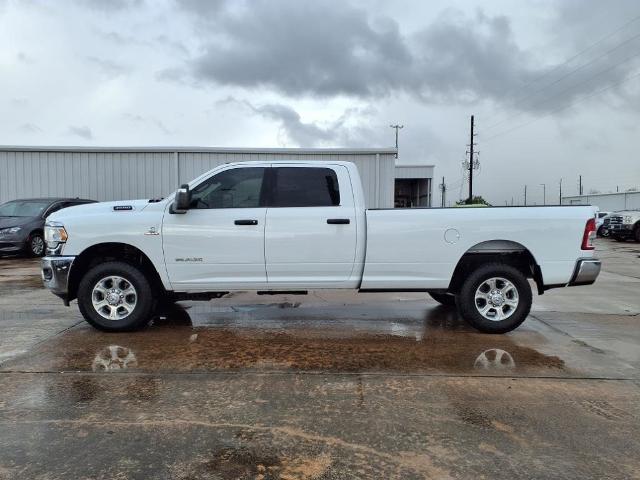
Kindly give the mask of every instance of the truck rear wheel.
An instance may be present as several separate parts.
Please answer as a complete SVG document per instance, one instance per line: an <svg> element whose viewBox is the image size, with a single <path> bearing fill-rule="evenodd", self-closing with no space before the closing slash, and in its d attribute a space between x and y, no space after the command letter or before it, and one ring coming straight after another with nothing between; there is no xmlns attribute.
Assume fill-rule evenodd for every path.
<svg viewBox="0 0 640 480"><path fill-rule="evenodd" d="M106 331L128 331L143 327L150 320L154 302L151 287L143 272L128 263L120 262L107 262L91 268L83 277L78 288L78 303L80 311L87 322L98 329Z"/></svg>
<svg viewBox="0 0 640 480"><path fill-rule="evenodd" d="M470 325L484 333L506 333L516 328L525 320L531 309L532 297L531 288L527 279L520 271L509 265L496 263L482 266L472 272L464 282L459 293L456 298L457 306L460 314Z"/></svg>
<svg viewBox="0 0 640 480"><path fill-rule="evenodd" d="M452 307L456 306L456 302L455 295L450 294L446 293L435 293L429 292L429 294L434 300L443 305L448 306L452 306Z"/></svg>

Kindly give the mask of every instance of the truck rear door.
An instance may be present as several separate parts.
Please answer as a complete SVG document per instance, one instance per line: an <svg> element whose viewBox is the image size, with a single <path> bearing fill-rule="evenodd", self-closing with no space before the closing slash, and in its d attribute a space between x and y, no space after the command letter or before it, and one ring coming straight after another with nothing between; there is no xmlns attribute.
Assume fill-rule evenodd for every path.
<svg viewBox="0 0 640 480"><path fill-rule="evenodd" d="M357 236L356 213L348 170L344 166L338 165L274 164L269 173L271 197L268 202L265 233L265 257L268 283L269 287L279 289L344 287L351 275L355 260Z"/></svg>

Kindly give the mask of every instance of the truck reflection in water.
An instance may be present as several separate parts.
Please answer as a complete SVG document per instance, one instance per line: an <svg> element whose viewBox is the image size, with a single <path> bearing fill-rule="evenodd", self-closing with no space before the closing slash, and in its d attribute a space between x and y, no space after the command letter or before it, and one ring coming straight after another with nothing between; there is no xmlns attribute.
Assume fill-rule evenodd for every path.
<svg viewBox="0 0 640 480"><path fill-rule="evenodd" d="M103 371L110 371L123 370L129 368L137 367L137 360L133 351L128 348L117 345L110 345L96 353L91 366L94 372Z"/></svg>
<svg viewBox="0 0 640 480"><path fill-rule="evenodd" d="M474 365L474 369L489 370L500 370L515 369L516 364L511 354L505 350L494 348L495 349L484 350L476 359Z"/></svg>

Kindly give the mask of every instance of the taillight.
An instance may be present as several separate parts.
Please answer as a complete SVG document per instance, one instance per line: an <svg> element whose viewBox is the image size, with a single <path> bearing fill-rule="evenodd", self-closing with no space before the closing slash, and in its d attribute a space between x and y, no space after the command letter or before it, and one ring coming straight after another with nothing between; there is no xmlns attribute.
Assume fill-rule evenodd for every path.
<svg viewBox="0 0 640 480"><path fill-rule="evenodd" d="M594 250L595 248L593 243L596 236L596 223L594 218L590 218L586 223L583 236L581 250Z"/></svg>

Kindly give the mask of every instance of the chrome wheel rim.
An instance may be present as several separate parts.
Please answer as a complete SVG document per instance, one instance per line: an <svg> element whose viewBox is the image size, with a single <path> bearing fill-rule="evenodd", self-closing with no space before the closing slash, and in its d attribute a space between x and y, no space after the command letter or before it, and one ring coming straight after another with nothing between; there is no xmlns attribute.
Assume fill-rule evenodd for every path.
<svg viewBox="0 0 640 480"><path fill-rule="evenodd" d="M130 315L136 307L138 298L137 293L132 283L124 277L112 275L103 278L96 283L92 291L92 305L97 313L107 320L116 321L124 319Z"/></svg>
<svg viewBox="0 0 640 480"><path fill-rule="evenodd" d="M34 255L40 255L43 253L44 249L44 241L41 236L36 236L32 238L31 243L31 248Z"/></svg>
<svg viewBox="0 0 640 480"><path fill-rule="evenodd" d="M482 281L476 290L474 302L477 310L483 317L491 321L502 321L507 319L513 315L517 308L519 303L519 296L518 291L514 284L508 280L502 277L493 277Z"/></svg>

